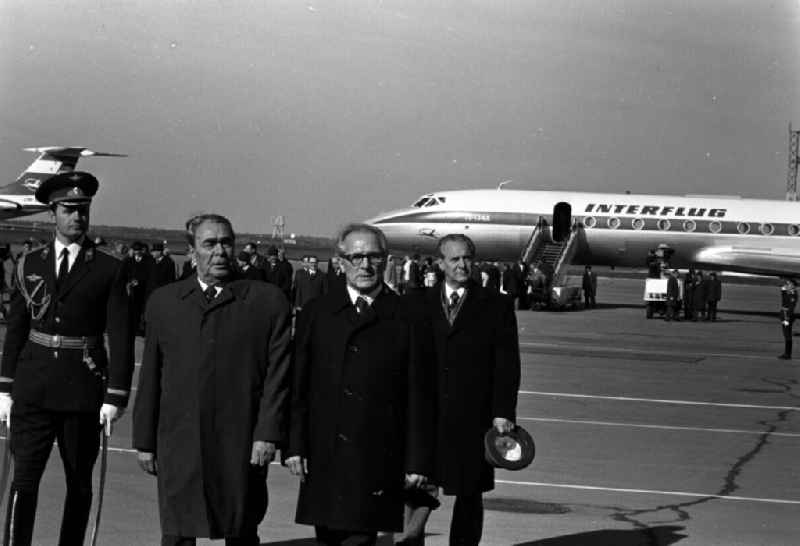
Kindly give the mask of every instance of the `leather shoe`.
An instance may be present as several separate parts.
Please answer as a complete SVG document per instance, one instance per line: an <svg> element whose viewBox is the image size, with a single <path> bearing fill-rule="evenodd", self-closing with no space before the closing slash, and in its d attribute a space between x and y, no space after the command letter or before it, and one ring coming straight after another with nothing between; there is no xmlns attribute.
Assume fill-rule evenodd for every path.
<svg viewBox="0 0 800 546"><path fill-rule="evenodd" d="M790 360L791 358L791 356L786 354L782 354L777 357L779 359L786 360Z"/></svg>

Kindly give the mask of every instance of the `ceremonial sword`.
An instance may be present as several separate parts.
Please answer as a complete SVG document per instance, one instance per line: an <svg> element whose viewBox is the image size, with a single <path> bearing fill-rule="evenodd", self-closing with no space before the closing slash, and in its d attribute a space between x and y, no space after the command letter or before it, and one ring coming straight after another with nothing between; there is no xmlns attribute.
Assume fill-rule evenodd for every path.
<svg viewBox="0 0 800 546"><path fill-rule="evenodd" d="M90 546L96 546L101 516L107 468L108 440L111 434L111 420L107 419L101 432L102 438L102 448L101 457L100 478L98 496L97 508L93 525Z"/></svg>
<svg viewBox="0 0 800 546"><path fill-rule="evenodd" d="M2 506L2 502L6 497L5 493L9 478L12 459L10 448L10 427L6 423L6 437L2 451L3 455L2 464L0 468L0 506Z"/></svg>

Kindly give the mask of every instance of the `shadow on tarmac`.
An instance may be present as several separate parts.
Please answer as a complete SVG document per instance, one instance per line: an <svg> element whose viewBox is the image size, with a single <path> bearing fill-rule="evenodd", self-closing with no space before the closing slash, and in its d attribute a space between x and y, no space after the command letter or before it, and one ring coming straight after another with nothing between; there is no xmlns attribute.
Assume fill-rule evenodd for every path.
<svg viewBox="0 0 800 546"><path fill-rule="evenodd" d="M688 536L680 533L685 527L673 525L666 525L629 530L598 530L520 543L516 543L515 546L669 546Z"/></svg>

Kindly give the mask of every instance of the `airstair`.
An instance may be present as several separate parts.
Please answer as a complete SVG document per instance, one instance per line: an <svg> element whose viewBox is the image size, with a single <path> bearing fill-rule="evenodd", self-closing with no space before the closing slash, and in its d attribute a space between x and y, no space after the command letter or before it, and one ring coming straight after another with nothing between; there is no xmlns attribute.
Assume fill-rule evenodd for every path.
<svg viewBox="0 0 800 546"><path fill-rule="evenodd" d="M567 273L570 265L577 251L582 227L578 222L573 225L568 238L563 241L554 241L552 237L552 228L541 218L533 231L529 240L522 254L522 260L527 264L540 262L540 268L548 274L550 281L552 304L557 307L564 307L574 305L580 302L581 290L579 286L567 286Z"/></svg>

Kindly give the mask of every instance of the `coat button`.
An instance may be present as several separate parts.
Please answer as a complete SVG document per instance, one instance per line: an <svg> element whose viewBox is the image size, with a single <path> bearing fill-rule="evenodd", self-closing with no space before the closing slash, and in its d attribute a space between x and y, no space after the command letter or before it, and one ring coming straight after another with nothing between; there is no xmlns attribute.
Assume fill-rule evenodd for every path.
<svg viewBox="0 0 800 546"><path fill-rule="evenodd" d="M346 396L352 396L353 394L353 393L349 388L345 388L344 391L343 391Z"/></svg>
<svg viewBox="0 0 800 546"><path fill-rule="evenodd" d="M337 438L341 440L346 442L349 441L349 438L343 434L342 433L338 433L340 434L337 434Z"/></svg>
<svg viewBox="0 0 800 546"><path fill-rule="evenodd" d="M60 323L61 322L61 318L60 317L56 317L55 320L56 323Z"/></svg>
<svg viewBox="0 0 800 546"><path fill-rule="evenodd" d="M348 351L355 353L357 353L359 350L358 346L354 345L349 345L348 347Z"/></svg>

